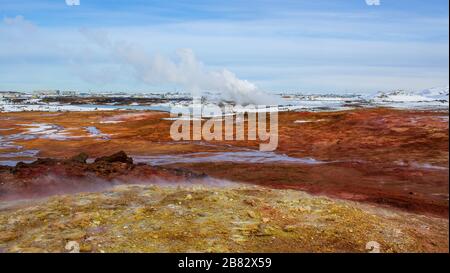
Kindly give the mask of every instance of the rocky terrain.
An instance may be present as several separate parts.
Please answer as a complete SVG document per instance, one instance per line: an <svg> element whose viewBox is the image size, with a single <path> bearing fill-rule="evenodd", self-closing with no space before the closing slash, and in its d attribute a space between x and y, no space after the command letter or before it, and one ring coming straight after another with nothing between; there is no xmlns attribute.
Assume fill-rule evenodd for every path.
<svg viewBox="0 0 450 273"><path fill-rule="evenodd" d="M366 207L353 203L311 196L302 192L290 190L276 190L252 186L239 185L223 187L212 186L204 183L192 186L139 186L135 185L121 186L99 193L82 193L75 195L59 195L48 199L0 204L0 251L5 252L67 252L71 251L92 252L364 252L373 251L372 246L381 252L448 252L448 222L441 219Z"/></svg>
<svg viewBox="0 0 450 273"><path fill-rule="evenodd" d="M163 168L134 163L123 151L109 156L101 157L90 163L86 163L87 155L81 154L66 160L41 159L29 164L21 163L14 167L3 167L0 171L0 236L0 252L66 252L71 251L94 252L353 252L363 252L374 250L368 246L375 243L376 251L391 252L448 252L448 220L407 213L321 197L314 197L301 191L272 189L240 184L212 178L182 169Z"/></svg>
<svg viewBox="0 0 450 273"><path fill-rule="evenodd" d="M438 111L395 110L382 108L331 112L293 112L279 113L279 141L277 151L272 154L256 154L255 159L237 160L244 153L249 154L258 149L258 141L172 141L168 133L172 122L163 118L169 117L167 113L146 111L137 112L129 111L41 113L24 112L1 114L0 141L5 147L0 150L0 166L2 161L12 165L19 161L30 162L38 157L69 158L84 151L94 158L107 155L122 150L141 162L154 165L155 158L166 158L164 167L182 168L209 175L217 178L281 188L299 189L312 193L388 206L421 213L428 213L448 218L448 112ZM212 161L212 157L226 159L235 154L233 162ZM263 164L257 157L271 157L280 158ZM184 157L183 161L175 160L177 156ZM198 158L210 156L203 161ZM20 153L16 147L21 147Z"/></svg>
<svg viewBox="0 0 450 273"><path fill-rule="evenodd" d="M37 112L3 113L0 117L0 194L0 252L59 252L80 247L80 251L105 252L155 251L160 252L208 251L215 252L257 251L308 252L365 252L367 242L379 244L382 252L448 252L448 111L397 110L376 108L328 112L293 112L279 113L279 143L277 151L270 153L257 151L257 141L172 141L168 134L171 123L167 113L146 111L62 112L57 113Z"/></svg>
<svg viewBox="0 0 450 273"><path fill-rule="evenodd" d="M65 160L60 160L48 158L40 158L31 163L19 163L14 167L0 166L0 200L8 200L22 198L31 198L42 197L62 193L72 193L82 191L98 191L118 184L139 183L148 183L169 180L173 182L182 181L188 181L195 178L200 178L204 176L203 174L198 174L182 169L173 169L142 164L133 164L133 159L129 157L122 151L112 155L97 158L93 163L87 163L88 155L83 153Z"/></svg>

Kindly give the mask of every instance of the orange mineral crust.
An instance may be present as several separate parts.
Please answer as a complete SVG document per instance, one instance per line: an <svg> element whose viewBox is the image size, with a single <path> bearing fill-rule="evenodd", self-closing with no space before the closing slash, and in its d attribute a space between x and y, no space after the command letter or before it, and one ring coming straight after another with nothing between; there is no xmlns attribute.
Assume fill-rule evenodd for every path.
<svg viewBox="0 0 450 273"><path fill-rule="evenodd" d="M414 212L448 218L448 111L395 110L386 108L371 108L334 112L279 112L279 141L277 150L267 154L258 153L259 141L173 141L169 134L172 121L163 119L169 117L169 113L159 112L107 111L101 112L60 112L52 113L34 112L0 113L0 134L3 146L0 150L0 161L8 162L12 165L18 161L31 161L41 157L65 159L83 152L94 158L111 154L122 150L139 162L192 171L213 177L274 187L301 190L311 193L387 206Z"/></svg>

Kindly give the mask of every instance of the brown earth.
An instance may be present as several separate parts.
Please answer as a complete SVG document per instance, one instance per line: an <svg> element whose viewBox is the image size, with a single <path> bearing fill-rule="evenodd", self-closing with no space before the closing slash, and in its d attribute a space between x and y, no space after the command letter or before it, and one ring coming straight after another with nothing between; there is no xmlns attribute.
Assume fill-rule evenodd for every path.
<svg viewBox="0 0 450 273"><path fill-rule="evenodd" d="M398 110L378 108L347 111L314 113L306 112L293 112L279 113L279 146L275 152L298 158L310 157L329 163L316 165L279 163L263 164L198 163L178 164L170 167L181 167L215 177L281 188L299 189L312 193L365 202L448 218L448 112ZM258 141L173 142L168 134L172 121L161 120L169 114L160 112L142 112L110 111L106 112L39 113L33 112L0 114L0 128L13 129L8 131L0 131L0 135L20 133L25 129L17 124L46 123L71 128L71 134L83 137L63 141L41 138L13 141L27 149L38 149L40 157L67 158L84 151L94 158L122 150L131 155L157 155L205 152L233 151L245 148L258 149ZM110 139L88 137L82 127L95 126L104 134L109 135ZM0 153L12 151L3 149Z"/></svg>

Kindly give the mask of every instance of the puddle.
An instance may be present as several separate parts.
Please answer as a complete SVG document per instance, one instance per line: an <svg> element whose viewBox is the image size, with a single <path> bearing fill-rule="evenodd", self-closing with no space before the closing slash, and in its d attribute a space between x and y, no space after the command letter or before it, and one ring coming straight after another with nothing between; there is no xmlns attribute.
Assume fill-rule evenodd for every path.
<svg viewBox="0 0 450 273"><path fill-rule="evenodd" d="M95 127L91 126L89 127L85 127L88 132L92 135L99 136L97 135L101 135L101 131Z"/></svg>
<svg viewBox="0 0 450 273"><path fill-rule="evenodd" d="M51 124L39 123L33 123L31 124L20 124L20 126L26 127L27 131L21 134L17 134L20 136L27 137L31 139L38 138L57 140L66 140L76 138L80 138L80 136L71 136L68 131L61 126Z"/></svg>
<svg viewBox="0 0 450 273"><path fill-rule="evenodd" d="M26 159L28 160L0 160L0 166L7 166L12 167L16 166L16 164L20 162L27 163L31 163L35 161L34 159L32 160Z"/></svg>
<svg viewBox="0 0 450 273"><path fill-rule="evenodd" d="M416 169L435 170L449 170L449 168L447 167L438 166L428 163L409 162L401 161L396 161L395 164L397 164L399 166L412 168Z"/></svg>
<svg viewBox="0 0 450 273"><path fill-rule="evenodd" d="M22 146L16 145L12 142L11 143L11 139L7 136L1 136L0 134L0 149L14 149L18 150L22 149Z"/></svg>
<svg viewBox="0 0 450 273"><path fill-rule="evenodd" d="M106 121L100 121L100 124L115 124L122 123L125 121L115 120L108 120Z"/></svg>
<svg viewBox="0 0 450 273"><path fill-rule="evenodd" d="M21 151L5 153L0 153L0 166L16 166L17 163L22 162L26 163L30 163L36 160L39 150L25 150Z"/></svg>
<svg viewBox="0 0 450 273"><path fill-rule="evenodd" d="M205 119L193 117L186 117L182 116L182 117L164 118L161 118L161 120L174 121L178 120L185 121L201 121L205 120Z"/></svg>
<svg viewBox="0 0 450 273"><path fill-rule="evenodd" d="M155 115L155 113L151 112L145 112L141 113L132 113L120 114L108 117L105 118L100 121L100 123L109 123L113 124L116 123L120 123L128 121L136 121L143 120L147 118Z"/></svg>
<svg viewBox="0 0 450 273"><path fill-rule="evenodd" d="M97 128L93 126L88 126L90 127L84 127L90 135L92 137L98 137L102 139L108 140L110 139L109 135L105 134L104 134Z"/></svg>
<svg viewBox="0 0 450 273"><path fill-rule="evenodd" d="M24 141L38 139L47 139L60 141L84 138L85 137L94 137L100 139L110 139L108 135L103 133L95 127L87 127L83 128L90 134L86 136L78 136L70 135L70 131L77 128L71 128L67 129L58 125L42 123L32 123L30 124L17 124L17 126L23 127L25 132L7 135L0 135L0 150L17 150L17 152L3 153L0 154L0 158L34 158L39 151L35 150L28 150L20 151L23 147L14 143L16 141ZM7 165L9 166L14 165L20 161L14 160L4 160L0 161L0 165ZM12 129L3 129L3 131L10 130Z"/></svg>
<svg viewBox="0 0 450 273"><path fill-rule="evenodd" d="M22 151L9 153L4 153L0 154L0 158L9 158L26 157L34 157L40 152L37 150L26 150Z"/></svg>
<svg viewBox="0 0 450 273"><path fill-rule="evenodd" d="M427 163L411 163L411 167L417 168L419 169L423 169L440 170L448 170L448 167L445 167L437 166Z"/></svg>
<svg viewBox="0 0 450 273"><path fill-rule="evenodd" d="M296 158L285 155L272 152L250 151L240 151L238 152L204 152L184 154L168 155L137 156L133 156L133 160L137 163L147 163L153 165L164 165L178 163L193 163L216 162L252 163L281 163L304 164L323 164L328 162L321 161L311 158Z"/></svg>
<svg viewBox="0 0 450 273"><path fill-rule="evenodd" d="M21 149L21 147L14 145L13 141L20 141L33 140L39 138L44 139L48 139L62 141L66 140L79 139L85 137L98 137L102 139L109 139L109 136L100 132L96 127L85 127L85 128L89 134L88 136L75 136L70 134L70 130L77 129L73 128L66 129L63 127L58 125L41 123L32 123L30 124L17 124L20 126L25 127L25 132L15 134L0 136L0 149L13 148Z"/></svg>
<svg viewBox="0 0 450 273"><path fill-rule="evenodd" d="M320 122L329 121L326 119L320 119L316 120L295 120L294 123L299 123L299 124L303 123L307 123Z"/></svg>

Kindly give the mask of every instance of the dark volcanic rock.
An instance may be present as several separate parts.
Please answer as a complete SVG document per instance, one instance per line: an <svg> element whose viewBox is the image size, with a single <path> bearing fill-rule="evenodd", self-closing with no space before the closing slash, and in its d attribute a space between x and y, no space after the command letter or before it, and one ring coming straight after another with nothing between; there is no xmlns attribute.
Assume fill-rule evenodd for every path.
<svg viewBox="0 0 450 273"><path fill-rule="evenodd" d="M77 155L70 158L69 160L73 162L83 163L87 163L86 162L88 158L88 155L85 153L81 153Z"/></svg>
<svg viewBox="0 0 450 273"><path fill-rule="evenodd" d="M54 165L58 163L58 161L57 159L49 158L38 158L38 159L28 165L45 165L50 166Z"/></svg>
<svg viewBox="0 0 450 273"><path fill-rule="evenodd" d="M19 163L14 167L0 167L0 200L46 196L54 194L65 193L69 193L75 191L87 191L101 187L118 184L140 184L151 183L155 181L185 182L191 179L195 179L204 177L203 175L194 173L191 171L180 169L164 168L143 164L133 164L132 158L128 157L125 152L120 152L109 156L107 156L96 159L94 163L86 163L88 155L83 153L66 160L53 159L49 158L41 158L31 163Z"/></svg>
<svg viewBox="0 0 450 273"><path fill-rule="evenodd" d="M110 156L106 156L98 158L94 161L97 163L98 162L106 162L111 163L118 162L130 164L133 164L133 160L132 158L127 156L127 155L124 151L120 151L120 152L114 154Z"/></svg>

